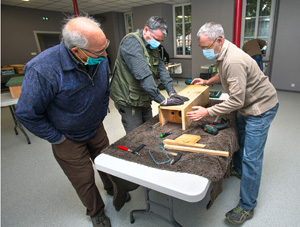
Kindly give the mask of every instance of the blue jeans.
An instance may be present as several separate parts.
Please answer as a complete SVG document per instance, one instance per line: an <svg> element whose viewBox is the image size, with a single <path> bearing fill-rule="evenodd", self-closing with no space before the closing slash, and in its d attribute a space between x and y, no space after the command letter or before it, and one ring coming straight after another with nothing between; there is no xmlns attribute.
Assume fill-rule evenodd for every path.
<svg viewBox="0 0 300 227"><path fill-rule="evenodd" d="M261 70L262 72L263 70L263 62L262 55L253 55L252 57L257 63Z"/></svg>
<svg viewBox="0 0 300 227"><path fill-rule="evenodd" d="M275 116L278 110L279 104L276 105L276 106L262 114L257 116L243 116L239 113L237 117L238 124L239 140L240 149L234 155L233 160L234 166L234 170L241 176L240 191L240 198L239 205L246 210L251 210L255 208L257 204L256 198L257 200L261 179L262 169L264 150L269 130L271 123Z"/></svg>

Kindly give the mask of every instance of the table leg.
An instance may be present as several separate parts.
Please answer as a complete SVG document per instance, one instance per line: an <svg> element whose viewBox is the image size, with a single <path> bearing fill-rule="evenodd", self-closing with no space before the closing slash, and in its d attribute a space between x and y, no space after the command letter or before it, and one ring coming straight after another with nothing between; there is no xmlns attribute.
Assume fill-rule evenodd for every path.
<svg viewBox="0 0 300 227"><path fill-rule="evenodd" d="M133 214L134 214L138 213L151 215L159 218L172 225L176 227L182 227L175 219L173 213L173 198L170 196L168 196L168 206L165 206L159 203L153 201L149 199L149 193L150 189L146 188L144 188L144 193L146 205L146 209L139 210L135 210L131 211L130 216L130 222L133 223L134 223L135 219L134 220ZM152 211L150 211L150 204L156 205L163 208L167 209L169 212L169 216L170 220L160 215L155 213Z"/></svg>
<svg viewBox="0 0 300 227"><path fill-rule="evenodd" d="M23 128L21 123L18 120L15 115L15 105L11 105L13 106L9 106L10 111L15 124L14 129L16 135L18 135L17 127L19 128L24 135L29 145L30 143L31 145L31 142L28 135L27 134Z"/></svg>
<svg viewBox="0 0 300 227"><path fill-rule="evenodd" d="M174 67L173 67L169 69L169 73L172 79L174 80L175 78L175 71ZM177 81L177 85L178 83L178 79L176 79Z"/></svg>

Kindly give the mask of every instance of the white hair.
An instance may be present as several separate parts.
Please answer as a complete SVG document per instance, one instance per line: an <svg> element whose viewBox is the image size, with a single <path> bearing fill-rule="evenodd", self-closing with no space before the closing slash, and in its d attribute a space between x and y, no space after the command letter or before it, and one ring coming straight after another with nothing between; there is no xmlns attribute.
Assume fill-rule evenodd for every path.
<svg viewBox="0 0 300 227"><path fill-rule="evenodd" d="M69 49L76 47L84 48L84 49L88 48L88 41L86 37L76 31L69 28L68 23L73 20L76 19L84 18L89 20L94 23L100 28L102 28L101 27L100 23L95 20L94 18L87 15L84 16L74 17L75 16L65 19L64 22L62 29L62 36L65 47Z"/></svg>
<svg viewBox="0 0 300 227"><path fill-rule="evenodd" d="M224 31L222 25L218 23L214 22L207 22L209 23L205 23L199 30L197 34L197 38L199 39L202 35L207 35L210 40L214 40L219 37L225 38Z"/></svg>

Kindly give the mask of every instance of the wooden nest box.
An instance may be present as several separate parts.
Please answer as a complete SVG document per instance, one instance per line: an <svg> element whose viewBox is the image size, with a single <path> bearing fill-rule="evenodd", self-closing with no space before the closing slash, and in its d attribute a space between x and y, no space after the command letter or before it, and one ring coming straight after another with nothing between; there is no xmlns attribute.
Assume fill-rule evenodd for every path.
<svg viewBox="0 0 300 227"><path fill-rule="evenodd" d="M186 113L195 110L191 108L194 106L206 106L209 100L209 88L208 86L196 85L190 85L178 93L179 95L184 96L189 98L189 101L184 102L184 104L176 106L159 106L159 120L162 126L166 124L168 122L178 123L182 123L182 130L186 130L189 126L191 123L193 121L186 117Z"/></svg>

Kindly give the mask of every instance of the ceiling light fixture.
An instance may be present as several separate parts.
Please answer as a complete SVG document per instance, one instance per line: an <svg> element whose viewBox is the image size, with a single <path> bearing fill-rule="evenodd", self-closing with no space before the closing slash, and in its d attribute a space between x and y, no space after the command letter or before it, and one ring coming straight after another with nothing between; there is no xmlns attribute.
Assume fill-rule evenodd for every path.
<svg viewBox="0 0 300 227"><path fill-rule="evenodd" d="M29 2L31 0L20 0L24 2Z"/></svg>

